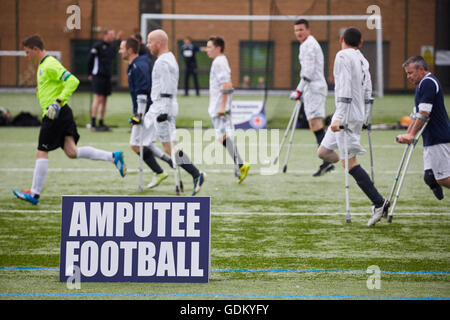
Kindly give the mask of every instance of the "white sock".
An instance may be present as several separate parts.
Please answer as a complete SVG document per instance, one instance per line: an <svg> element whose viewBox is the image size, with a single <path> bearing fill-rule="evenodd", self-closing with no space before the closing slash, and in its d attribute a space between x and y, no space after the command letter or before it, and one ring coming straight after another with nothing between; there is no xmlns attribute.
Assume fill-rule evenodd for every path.
<svg viewBox="0 0 450 320"><path fill-rule="evenodd" d="M36 161L35 166L32 184L31 191L32 196L36 195L40 195L46 176L48 169L48 159L44 158L38 158Z"/></svg>
<svg viewBox="0 0 450 320"><path fill-rule="evenodd" d="M154 143L152 143L147 147L153 152L154 156L155 156L161 159L162 159L165 154L162 150L157 147Z"/></svg>
<svg viewBox="0 0 450 320"><path fill-rule="evenodd" d="M83 146L85 147L78 147L77 156L77 158L82 158L94 160L101 160L106 161L113 162L114 158L112 152L102 150L98 149L88 146Z"/></svg>

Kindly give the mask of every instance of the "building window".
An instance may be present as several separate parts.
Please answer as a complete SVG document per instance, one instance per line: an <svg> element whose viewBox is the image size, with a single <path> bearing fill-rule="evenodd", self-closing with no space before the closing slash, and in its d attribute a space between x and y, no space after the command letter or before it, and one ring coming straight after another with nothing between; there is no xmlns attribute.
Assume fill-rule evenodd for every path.
<svg viewBox="0 0 450 320"><path fill-rule="evenodd" d="M273 79L274 57L273 42L241 41L240 44L240 65L239 88L243 89L250 88L266 88L264 87L273 88Z"/></svg>
<svg viewBox="0 0 450 320"><path fill-rule="evenodd" d="M299 44L298 40L291 43L291 66L292 64L291 73L291 88L293 89L297 87L299 83L300 79L300 73L301 67L299 61ZM323 41L319 41L319 45L321 46L323 52L324 58L324 73L325 79L328 84L328 75L329 57L328 42Z"/></svg>

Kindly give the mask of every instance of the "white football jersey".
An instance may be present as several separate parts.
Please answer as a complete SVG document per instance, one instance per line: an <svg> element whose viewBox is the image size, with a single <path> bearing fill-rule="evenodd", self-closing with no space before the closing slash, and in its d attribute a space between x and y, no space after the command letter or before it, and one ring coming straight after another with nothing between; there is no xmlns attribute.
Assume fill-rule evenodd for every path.
<svg viewBox="0 0 450 320"><path fill-rule="evenodd" d="M231 81L231 70L227 59L225 55L220 55L215 58L212 63L210 71L209 87L209 91L210 99L208 111L211 117L217 116L217 114L222 102L222 84ZM229 111L231 108L231 103L232 97L231 93L228 97L226 107L226 111Z"/></svg>
<svg viewBox="0 0 450 320"><path fill-rule="evenodd" d="M157 58L154 64L152 72L152 85L151 94L152 104L150 108L152 112L157 114L166 113L174 117L176 117L178 113L177 92L179 77L179 69L178 64L172 52L168 52L164 53ZM167 95L171 95L171 97L164 97Z"/></svg>
<svg viewBox="0 0 450 320"><path fill-rule="evenodd" d="M301 67L300 76L301 80L297 88L298 91L304 92L304 90L311 90L311 92L318 93L326 95L328 90L326 81L324 75L324 56L321 47L315 38L310 34L305 41L299 45L299 60Z"/></svg>
<svg viewBox="0 0 450 320"><path fill-rule="evenodd" d="M371 98L372 92L372 84L369 69L369 63L359 50L351 48L340 50L336 55L334 65L335 93L335 98L336 110L333 116L333 120L341 120L342 124L345 118L348 105L347 100L351 99L348 123L350 129L360 132L362 124L366 121L368 114L368 109L366 110L366 101Z"/></svg>

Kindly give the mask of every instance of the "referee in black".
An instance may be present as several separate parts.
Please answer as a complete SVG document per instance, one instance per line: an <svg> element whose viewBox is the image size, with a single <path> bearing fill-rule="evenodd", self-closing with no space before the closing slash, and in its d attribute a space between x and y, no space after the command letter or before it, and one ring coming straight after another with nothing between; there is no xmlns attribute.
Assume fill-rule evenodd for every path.
<svg viewBox="0 0 450 320"><path fill-rule="evenodd" d="M183 41L184 42L181 48L181 55L183 56L185 63L185 77L184 81L185 87L185 96L189 96L189 79L191 75L193 76L195 87L197 97L200 95L199 90L199 86L197 72L196 52L205 50L201 47L198 47L193 44L190 37L186 37Z"/></svg>
<svg viewBox="0 0 450 320"><path fill-rule="evenodd" d="M90 52L88 64L88 69L89 75L88 79L92 81L93 91L95 95L92 105L91 112L91 131L108 131L109 127L104 124L104 119L106 108L107 98L111 93L111 86L112 64L118 50L120 43L120 32L116 35L115 31L111 29L103 31L103 40L95 43ZM99 122L97 127L96 122L97 114L99 114Z"/></svg>

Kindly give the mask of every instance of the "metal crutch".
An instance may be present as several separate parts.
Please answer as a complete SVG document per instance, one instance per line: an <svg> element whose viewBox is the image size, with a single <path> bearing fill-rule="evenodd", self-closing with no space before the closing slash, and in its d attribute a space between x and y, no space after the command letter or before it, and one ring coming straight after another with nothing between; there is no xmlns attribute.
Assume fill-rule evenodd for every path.
<svg viewBox="0 0 450 320"><path fill-rule="evenodd" d="M290 118L288 125L286 129L281 143L279 148L277 156L274 160L273 164L275 165L277 163L283 147L287 136L291 127L291 125L294 120L294 119L296 112L297 107L300 103L300 101L297 101Z"/></svg>
<svg viewBox="0 0 450 320"><path fill-rule="evenodd" d="M295 132L296 126L297 121L301 106L301 103L298 103L296 106L294 120L292 124L292 126L290 138L287 152L283 168L283 173L286 173L287 169L287 166L290 155L292 145L293 141L293 137Z"/></svg>
<svg viewBox="0 0 450 320"><path fill-rule="evenodd" d="M398 168L396 176L394 180L394 183L392 187L388 201L391 202L395 191L399 180L399 177L405 161L407 153L411 145L412 144L407 144L404 149L404 150L399 167ZM386 214L385 218L387 216Z"/></svg>
<svg viewBox="0 0 450 320"><path fill-rule="evenodd" d="M371 177L373 184L375 184L374 177L374 170L373 151L372 147L371 130L372 123L373 105L374 99L367 99L369 100L365 100L366 104L369 104L369 114L367 123L363 128L367 129L368 135L369 148L370 156L371 176Z"/></svg>
<svg viewBox="0 0 450 320"><path fill-rule="evenodd" d="M341 125L340 128L344 130L344 150L345 184L345 188L346 210L346 222L351 223L350 203L349 196L349 172L348 167L349 169L348 160L348 133L351 132L348 126L348 121L351 104L352 98L339 98L340 102L346 103L347 107L344 125Z"/></svg>
<svg viewBox="0 0 450 320"><path fill-rule="evenodd" d="M407 149L410 149L409 152L404 168L402 175L400 179L394 200L391 210L388 215L387 222L391 223L393 218L393 214L396 206L397 201L399 197L401 188L406 174L411 157L416 145L420 138L423 132L427 125L429 120L427 119L422 127L416 135L416 136L412 141L410 145L412 144L412 148L406 148L404 152L404 154L402 158L402 163L404 160L404 156L406 153ZM397 182L398 181L394 181L394 187ZM402 164L401 164L399 169L401 168Z"/></svg>
<svg viewBox="0 0 450 320"><path fill-rule="evenodd" d="M177 165L178 174L178 178L180 190L181 193L184 193L184 187L183 185L181 173L180 166Z"/></svg>
<svg viewBox="0 0 450 320"><path fill-rule="evenodd" d="M173 131L172 130L172 124L170 120L171 119L167 119L168 123L169 134L171 153L172 162L173 166L174 177L176 196L180 196L179 178L178 175L179 172L177 167L178 167L175 154L175 145L174 141L175 137L172 136Z"/></svg>
<svg viewBox="0 0 450 320"><path fill-rule="evenodd" d="M140 125L139 123L140 134L139 153L139 191L142 192L143 192L143 137L144 125L142 119Z"/></svg>

